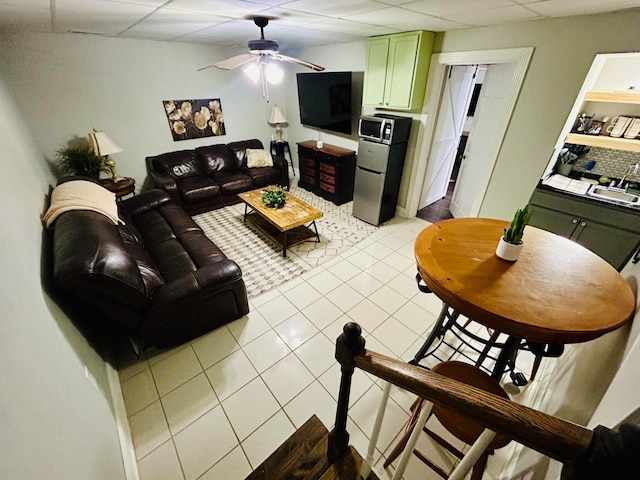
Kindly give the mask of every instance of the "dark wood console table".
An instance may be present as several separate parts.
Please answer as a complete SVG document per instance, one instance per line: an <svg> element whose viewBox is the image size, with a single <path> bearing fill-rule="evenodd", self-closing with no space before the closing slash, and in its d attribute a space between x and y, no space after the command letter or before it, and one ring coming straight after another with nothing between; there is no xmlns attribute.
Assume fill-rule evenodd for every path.
<svg viewBox="0 0 640 480"><path fill-rule="evenodd" d="M297 143L300 173L298 186L314 193L339 205L353 200L356 158L356 152L325 143L321 149L317 147L316 141L311 140Z"/></svg>

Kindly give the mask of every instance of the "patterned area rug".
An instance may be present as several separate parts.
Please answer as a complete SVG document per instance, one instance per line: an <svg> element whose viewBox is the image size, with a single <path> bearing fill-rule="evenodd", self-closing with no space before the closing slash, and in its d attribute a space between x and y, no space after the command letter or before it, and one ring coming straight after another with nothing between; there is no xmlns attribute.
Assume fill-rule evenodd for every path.
<svg viewBox="0 0 640 480"><path fill-rule="evenodd" d="M314 238L289 248L286 259L282 257L282 247L249 222L243 224L244 204L233 205L192 217L206 234L226 255L241 267L249 299L253 298L339 255L374 232L378 228L352 216L352 202L338 206L301 188L292 185L290 193L323 212L323 217L316 222L320 239L319 244Z"/></svg>

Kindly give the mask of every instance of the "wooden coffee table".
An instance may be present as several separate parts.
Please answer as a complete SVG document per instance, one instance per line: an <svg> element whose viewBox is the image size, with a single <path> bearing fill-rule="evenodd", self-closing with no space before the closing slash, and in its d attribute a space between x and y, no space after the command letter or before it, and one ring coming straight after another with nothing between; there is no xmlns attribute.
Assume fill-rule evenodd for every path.
<svg viewBox="0 0 640 480"><path fill-rule="evenodd" d="M315 220L323 217L322 212L287 192L285 205L279 209L262 206L262 192L269 188L260 188L238 194L239 198L245 203L244 222L248 219L282 247L282 256L286 257L287 248L307 240L312 237L316 236L316 242L320 242ZM308 227L313 226L313 231Z"/></svg>

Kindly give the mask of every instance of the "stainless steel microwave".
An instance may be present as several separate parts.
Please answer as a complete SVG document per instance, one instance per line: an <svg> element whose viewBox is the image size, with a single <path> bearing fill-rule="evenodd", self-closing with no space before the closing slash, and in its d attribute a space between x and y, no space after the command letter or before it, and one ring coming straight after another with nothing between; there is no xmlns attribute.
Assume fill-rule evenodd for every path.
<svg viewBox="0 0 640 480"><path fill-rule="evenodd" d="M390 144L406 142L408 139L410 127L412 119L409 117L402 117L393 115L381 114L376 114L371 116L361 116L358 125L358 134L360 138L377 143Z"/></svg>

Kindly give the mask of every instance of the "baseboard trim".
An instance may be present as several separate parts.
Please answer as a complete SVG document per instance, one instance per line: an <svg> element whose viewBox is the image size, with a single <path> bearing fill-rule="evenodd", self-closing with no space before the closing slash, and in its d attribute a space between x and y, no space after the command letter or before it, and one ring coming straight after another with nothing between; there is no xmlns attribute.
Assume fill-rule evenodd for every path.
<svg viewBox="0 0 640 480"><path fill-rule="evenodd" d="M105 367L115 418L118 434L126 480L140 480L135 451L132 439L119 377L117 370L113 366L113 353L110 345L105 345L104 349L106 358Z"/></svg>

